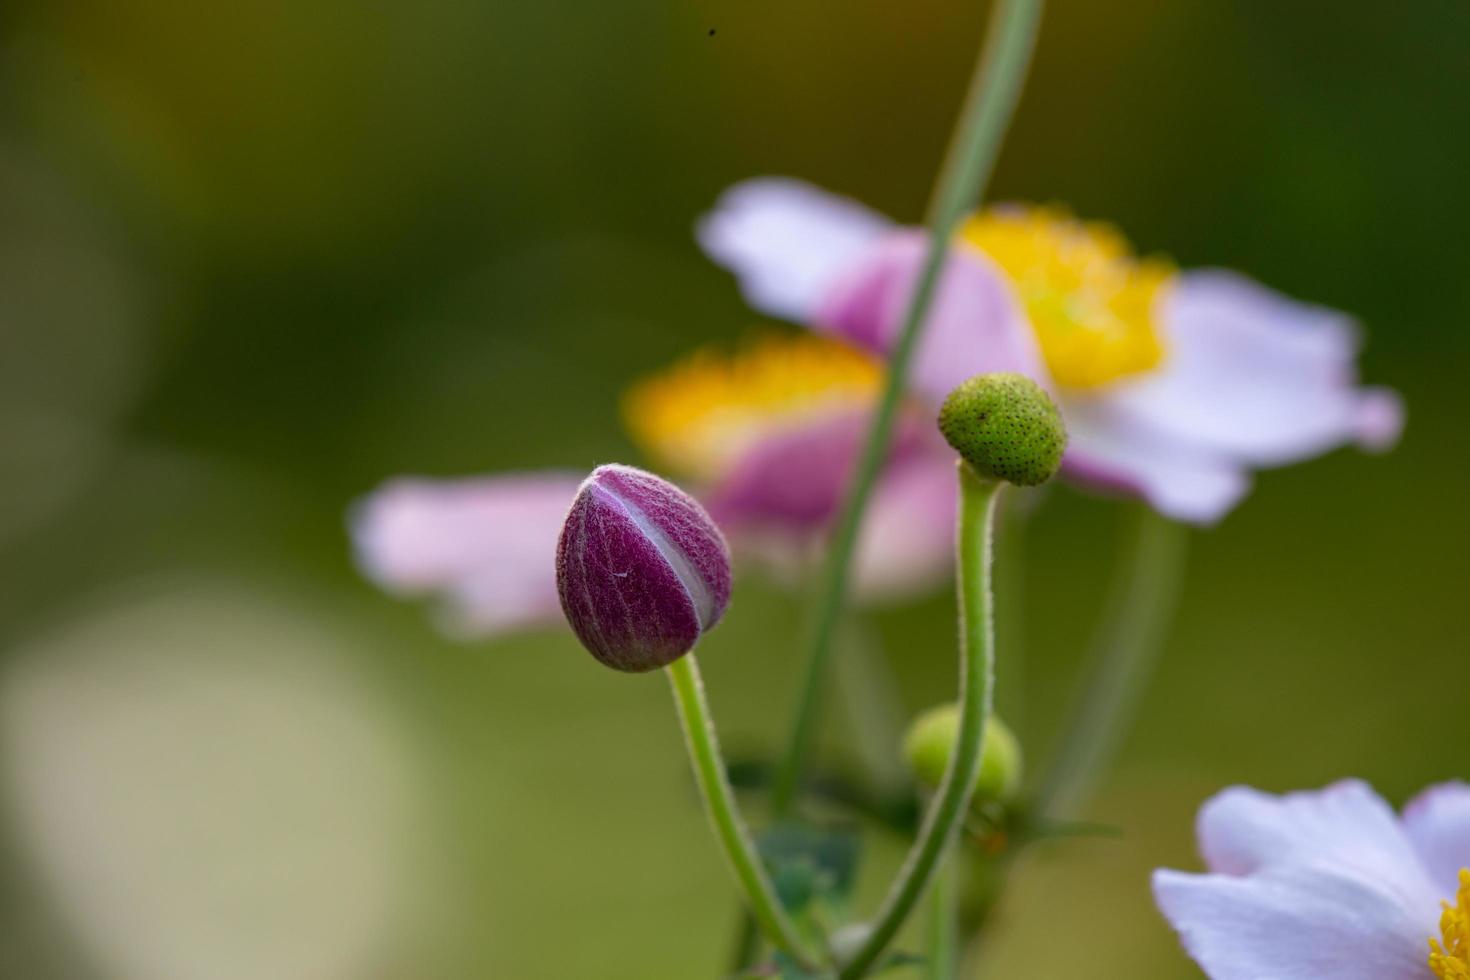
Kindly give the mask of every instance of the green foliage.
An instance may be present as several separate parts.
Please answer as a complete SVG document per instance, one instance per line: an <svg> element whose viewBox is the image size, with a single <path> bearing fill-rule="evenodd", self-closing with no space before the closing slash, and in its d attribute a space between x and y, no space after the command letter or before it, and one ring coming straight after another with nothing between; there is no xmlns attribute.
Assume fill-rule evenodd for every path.
<svg viewBox="0 0 1470 980"><path fill-rule="evenodd" d="M834 919L845 909L854 884L861 855L861 838L854 827L820 828L804 824L782 823L769 828L758 836L758 848L769 869L782 903L793 916L819 928L822 922Z"/></svg>
<svg viewBox="0 0 1470 980"><path fill-rule="evenodd" d="M768 980L773 977L782 980L831 980L832 974L828 972L813 972L803 969L784 955L777 954L772 961L742 975L742 980ZM926 961L921 956L901 951L896 951L885 955L869 972L867 976L879 976L896 970L923 965Z"/></svg>

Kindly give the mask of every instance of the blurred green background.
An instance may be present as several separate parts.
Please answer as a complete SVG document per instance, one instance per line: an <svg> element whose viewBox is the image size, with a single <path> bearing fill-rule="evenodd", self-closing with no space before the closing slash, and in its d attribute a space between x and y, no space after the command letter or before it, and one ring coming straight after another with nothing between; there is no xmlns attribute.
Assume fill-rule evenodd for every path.
<svg viewBox="0 0 1470 980"><path fill-rule="evenodd" d="M612 410L625 383L699 343L737 338L754 322L728 276L697 253L690 223L732 181L764 173L799 175L910 220L920 213L984 25L984 6L952 0L491 3L306 0L205 4L157 0L11 0L0 13L0 971L4 977L169 979L707 978L725 962L733 896L692 796L663 683L601 670L565 635L459 646L435 635L422 609L382 597L353 571L343 522L347 503L397 472L445 475L635 458ZM1197 977L1150 906L1146 872L1159 863L1194 868L1191 815L1205 795L1232 781L1285 790L1360 774L1398 803L1426 782L1467 774L1466 591L1470 470L1464 450L1470 131L1470 6L1457 0L1401 5L1148 0L1122 5L1059 0L1049 6L1032 79L994 181L992 197L1057 201L1120 224L1143 249L1240 269L1294 295L1354 311L1369 327L1364 375L1403 391L1411 417L1403 445L1386 459L1346 453L1260 477L1256 494L1218 528L1194 535L1184 609L1136 730L1091 814L1123 835L1038 848L1003 907L989 955L995 976ZM1029 533L1027 688L1006 694L1032 758L1041 758L1073 691L1119 537L1121 506L1063 490L1050 495ZM727 745L745 753L770 750L788 712L798 602L751 579L702 657ZM944 595L874 616L911 711L948 696L953 684L951 601ZM871 903L900 846L875 835L863 893Z"/></svg>

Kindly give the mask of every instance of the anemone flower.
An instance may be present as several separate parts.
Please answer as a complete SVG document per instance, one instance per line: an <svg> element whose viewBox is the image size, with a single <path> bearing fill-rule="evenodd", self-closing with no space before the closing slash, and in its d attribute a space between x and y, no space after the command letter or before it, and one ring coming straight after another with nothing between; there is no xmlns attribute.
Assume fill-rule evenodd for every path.
<svg viewBox="0 0 1470 980"><path fill-rule="evenodd" d="M635 385L625 399L624 416L634 440L660 468L682 479L701 499L740 557L795 585L806 575L838 510L881 384L881 365L870 356L834 339L773 333L749 342L732 355L706 349ZM445 601L441 622L453 634L476 636L562 625L552 561L558 535L581 479L569 472L547 471L440 480L401 477L387 483L355 507L351 522L358 563L384 590L406 597L436 595ZM855 591L861 600L880 602L921 592L946 580L951 560L955 499L954 458L928 419L908 414L902 422L863 525L855 562Z"/></svg>
<svg viewBox="0 0 1470 980"><path fill-rule="evenodd" d="M1275 796L1244 787L1229 788L1207 802L1198 815L1197 832L1208 875L1158 870L1152 882L1157 903L1190 954L1213 980L1463 980L1470 977L1470 832L1470 784L1448 783L1430 788L1408 803L1400 817L1365 783L1347 780L1320 791Z"/></svg>
<svg viewBox="0 0 1470 980"><path fill-rule="evenodd" d="M963 225L947 261L913 366L912 385L935 403L967 376L994 371L1022 371L1049 389L1063 410L1071 440L1064 471L1077 482L1135 493L1168 517L1209 524L1224 516L1248 491L1252 470L1298 461L1350 442L1372 450L1392 446L1402 427L1402 405L1393 391L1356 386L1357 331L1348 316L1297 302L1224 270L1178 272L1166 259L1136 257L1123 237L1108 225L1081 222L1056 209L1004 206L978 213ZM788 178L759 178L732 187L698 226L698 237L707 254L733 271L749 304L766 313L800 323L882 355L892 347L927 248L923 231L897 225L857 203Z"/></svg>
<svg viewBox="0 0 1470 980"><path fill-rule="evenodd" d="M663 469L691 483L740 556L755 560L788 580L799 580L808 572L838 512L866 434L882 381L882 367L874 358L844 343L825 338L771 333L748 342L734 355L705 350L637 383L623 400L626 425L638 446ZM952 559L955 506L954 453L945 445L928 413L906 411L900 415L893 446L875 488L855 557L855 587L859 597L874 602L921 592L946 579Z"/></svg>

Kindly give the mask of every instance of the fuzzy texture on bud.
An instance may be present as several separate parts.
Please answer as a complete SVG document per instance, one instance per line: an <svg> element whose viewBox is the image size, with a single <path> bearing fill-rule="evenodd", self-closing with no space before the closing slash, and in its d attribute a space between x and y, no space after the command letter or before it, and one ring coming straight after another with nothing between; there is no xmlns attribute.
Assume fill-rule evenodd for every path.
<svg viewBox="0 0 1470 980"><path fill-rule="evenodd" d="M958 704L950 703L931 708L914 720L905 737L904 751L911 770L920 783L930 787L937 787L943 778L959 730L960 712ZM1023 772L1022 752L1016 737L1000 719L991 714L985 729L981 759L972 801L974 807L991 802L1007 803L1013 800L1019 790Z"/></svg>
<svg viewBox="0 0 1470 980"><path fill-rule="evenodd" d="M665 666L692 650L702 633L717 624L729 602L731 585L730 556L722 534L699 503L669 482L634 467L607 464L596 469L581 485L562 529L556 555L557 586L564 615L582 643L603 664L622 671L643 672Z"/></svg>
<svg viewBox="0 0 1470 980"><path fill-rule="evenodd" d="M937 423L946 440L980 476L1021 486L1033 486L1045 482L1059 469L1068 438L1059 411L1047 393L1030 378L1016 373L996 373L973 376L949 393L941 409Z"/></svg>

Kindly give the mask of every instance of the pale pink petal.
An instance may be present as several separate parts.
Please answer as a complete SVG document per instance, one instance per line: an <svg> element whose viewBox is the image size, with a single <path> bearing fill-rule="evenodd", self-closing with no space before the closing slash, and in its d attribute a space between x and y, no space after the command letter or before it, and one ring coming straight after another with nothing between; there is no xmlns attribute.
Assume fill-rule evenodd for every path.
<svg viewBox="0 0 1470 980"><path fill-rule="evenodd" d="M1438 905L1425 895L1403 895L1392 882L1381 881L1350 868L1332 864L1303 863L1272 867L1245 878L1219 874L1195 875L1163 870L1154 873L1153 890L1159 908L1179 934L1184 947L1212 980L1434 980L1427 966L1428 937L1437 932Z"/></svg>
<svg viewBox="0 0 1470 980"><path fill-rule="evenodd" d="M916 455L905 463L890 468L878 482L864 522L854 558L854 591L860 600L871 603L901 599L930 592L951 578L954 561L957 490L956 462L952 453L941 451Z"/></svg>
<svg viewBox="0 0 1470 980"><path fill-rule="evenodd" d="M727 190L697 225L697 240L710 257L735 273L746 302L759 311L805 324L823 298L847 268L893 226L890 220L858 203L791 178L764 177L747 180Z"/></svg>
<svg viewBox="0 0 1470 980"><path fill-rule="evenodd" d="M869 411L849 411L808 420L803 425L770 435L745 453L725 478L701 495L709 511L727 534L738 555L755 560L783 579L796 579L809 570L845 498L854 465L868 432ZM952 564L956 485L954 458L924 414L901 415L888 461L876 484L855 555L854 588L860 599L868 602L897 599L921 593L945 580Z"/></svg>
<svg viewBox="0 0 1470 980"><path fill-rule="evenodd" d="M1035 338L1003 275L984 255L973 249L959 248L949 252L910 372L914 388L938 403L955 387L973 375L998 371L1014 371L1029 375L1044 385L1050 384ZM927 253L927 237L922 231L902 230L889 235L845 273L823 300L814 317L812 327L879 354L889 355L902 330L903 320Z"/></svg>
<svg viewBox="0 0 1470 980"><path fill-rule="evenodd" d="M802 424L771 433L747 449L720 481L700 496L712 516L727 533L735 534L750 527L787 529L796 535L826 527L836 511L869 425L868 412L845 411L811 418Z"/></svg>
<svg viewBox="0 0 1470 980"><path fill-rule="evenodd" d="M1081 484L1140 496L1163 515L1188 523L1211 524L1222 518L1248 492L1252 478L1242 465L1222 454L1163 437L1160 433L1119 415L1105 398L1081 398L1063 393L1058 400L1070 437L1062 471L1068 478Z"/></svg>
<svg viewBox="0 0 1470 980"><path fill-rule="evenodd" d="M1458 871L1470 867L1470 785L1462 781L1453 781L1436 785L1425 790L1407 804L1402 815L1405 831L1443 898L1450 899L1458 889Z"/></svg>
<svg viewBox="0 0 1470 980"><path fill-rule="evenodd" d="M1159 372L1113 386L1107 393L1120 418L1135 426L1153 429L1162 437L1228 455L1252 466L1280 465L1311 457L1347 443L1380 450L1395 443L1403 425L1403 406L1395 392L1357 386L1356 358L1360 344L1357 328L1344 313L1296 302L1244 277L1228 272L1209 270L1182 274L1160 303L1167 357Z"/></svg>
<svg viewBox="0 0 1470 980"><path fill-rule="evenodd" d="M733 534L752 528L787 530L796 534L825 529L837 513L871 423L869 410L848 410L813 417L799 424L771 433L744 452L726 476L700 496L720 527ZM923 446L936 444L938 435L931 435L927 421L907 413L899 419L889 458L890 465L896 465Z"/></svg>
<svg viewBox="0 0 1470 980"><path fill-rule="evenodd" d="M554 560L557 537L581 480L577 475L552 472L454 480L395 478L358 504L350 518L358 562L364 573L384 589L399 596L439 595L446 600L449 626L457 632L480 636L562 622L555 582Z"/></svg>
<svg viewBox="0 0 1470 980"><path fill-rule="evenodd" d="M1394 811L1366 783L1349 779L1320 790L1274 795L1246 787L1229 787L1202 806L1196 825L1201 853L1211 871L1240 876L1276 864L1314 860L1350 867L1385 882L1397 881L1402 892L1427 893L1430 889L1415 852Z"/></svg>

